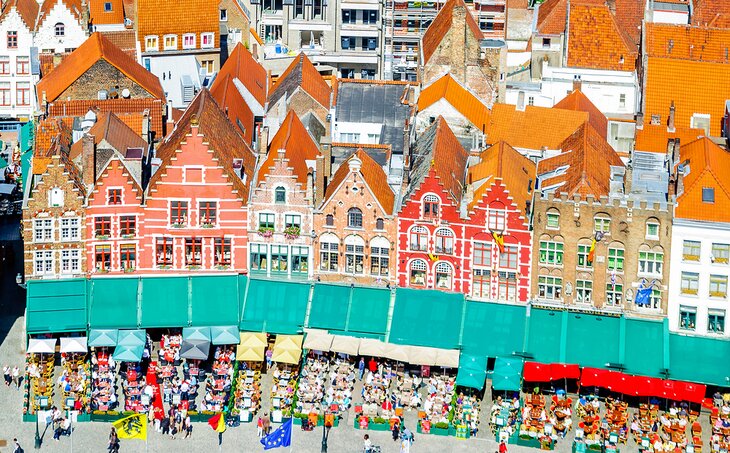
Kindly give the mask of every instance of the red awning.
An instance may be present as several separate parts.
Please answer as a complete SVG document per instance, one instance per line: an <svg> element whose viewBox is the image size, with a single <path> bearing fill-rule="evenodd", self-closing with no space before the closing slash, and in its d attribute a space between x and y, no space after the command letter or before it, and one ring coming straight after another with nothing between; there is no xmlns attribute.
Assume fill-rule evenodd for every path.
<svg viewBox="0 0 730 453"><path fill-rule="evenodd" d="M608 370L595 368L583 368L580 383L581 387L597 387L608 388L614 384L616 372Z"/></svg>
<svg viewBox="0 0 730 453"><path fill-rule="evenodd" d="M641 376L637 376L635 380L636 387L637 391L635 395L645 397L660 396L663 388L663 384L661 379L649 377Z"/></svg>
<svg viewBox="0 0 730 453"><path fill-rule="evenodd" d="M682 399L678 391L679 389L679 385L675 385L675 381L669 380L662 380L661 395L654 395L664 398L679 401Z"/></svg>
<svg viewBox="0 0 730 453"><path fill-rule="evenodd" d="M705 398L706 392L706 385L702 384L698 384L681 381L677 383L682 387L681 393L683 397L683 400L695 403L701 404Z"/></svg>
<svg viewBox="0 0 730 453"><path fill-rule="evenodd" d="M551 380L564 379L579 379L581 375L579 365L575 364L551 364L550 367Z"/></svg>
<svg viewBox="0 0 730 453"><path fill-rule="evenodd" d="M611 385L610 384L609 389L615 392L621 393L625 395L636 395L636 377L634 376L618 372L614 372Z"/></svg>
<svg viewBox="0 0 730 453"><path fill-rule="evenodd" d="M523 370L523 380L529 382L547 382L551 381L551 365L534 362L525 362Z"/></svg>

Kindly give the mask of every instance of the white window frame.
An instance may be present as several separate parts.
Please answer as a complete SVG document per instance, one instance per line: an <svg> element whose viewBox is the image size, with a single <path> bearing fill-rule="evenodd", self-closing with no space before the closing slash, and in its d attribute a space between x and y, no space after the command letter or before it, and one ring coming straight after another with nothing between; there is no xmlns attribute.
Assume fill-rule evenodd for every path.
<svg viewBox="0 0 730 453"><path fill-rule="evenodd" d="M193 33L187 33L182 36L183 41L182 42L182 48L185 49L194 49L196 46L196 35ZM192 40L192 43L186 43L186 40Z"/></svg>
<svg viewBox="0 0 730 453"><path fill-rule="evenodd" d="M660 233L660 223L656 221L652 220L648 220L646 223L646 236L645 234L646 239L657 240L659 239ZM656 226L656 235L650 234L650 227L652 226Z"/></svg>
<svg viewBox="0 0 730 453"><path fill-rule="evenodd" d="M178 49L177 40L178 36L173 34L163 35L163 49L166 50L176 50ZM172 40L172 44L168 46L168 39Z"/></svg>
<svg viewBox="0 0 730 453"><path fill-rule="evenodd" d="M159 51L159 37L156 35L147 35L149 36L145 36L145 50L146 52L155 51Z"/></svg>
<svg viewBox="0 0 730 453"><path fill-rule="evenodd" d="M644 276L661 277L663 272L663 264L664 252L656 252L648 250L649 251L639 251L638 261L639 265L637 275ZM643 253L647 253L646 259L642 260L641 256ZM661 260L657 260L657 255L661 256ZM650 254L652 255L652 259L648 259ZM645 263L642 270L642 262L646 262Z"/></svg>
<svg viewBox="0 0 730 453"><path fill-rule="evenodd" d="M205 32L207 33L201 33L201 43L200 47L203 48L214 48L215 46L215 34L210 32ZM210 43L206 44L206 40L210 41L208 42Z"/></svg>
<svg viewBox="0 0 730 453"><path fill-rule="evenodd" d="M70 241L76 241L80 240L80 231L81 225L80 218L76 217L71 217L69 218L61 218L59 222L60 222L60 238L61 242Z"/></svg>
<svg viewBox="0 0 730 453"><path fill-rule="evenodd" d="M444 261L440 261L436 263L434 268L435 278L434 284L436 288L443 289L452 289L453 285L454 275L454 271L453 266L448 262ZM439 276L446 276L444 280L439 278Z"/></svg>
<svg viewBox="0 0 730 453"><path fill-rule="evenodd" d="M78 249L64 249L60 251L60 274L67 275L74 275L80 273L81 265L81 251Z"/></svg>
<svg viewBox="0 0 730 453"><path fill-rule="evenodd" d="M54 231L54 223L55 223L53 218L42 218L38 219L33 219L33 243L49 243L54 242L55 238Z"/></svg>
<svg viewBox="0 0 730 453"><path fill-rule="evenodd" d="M45 276L51 276L55 275L55 255L53 250L37 250L33 252L33 275L42 277Z"/></svg>

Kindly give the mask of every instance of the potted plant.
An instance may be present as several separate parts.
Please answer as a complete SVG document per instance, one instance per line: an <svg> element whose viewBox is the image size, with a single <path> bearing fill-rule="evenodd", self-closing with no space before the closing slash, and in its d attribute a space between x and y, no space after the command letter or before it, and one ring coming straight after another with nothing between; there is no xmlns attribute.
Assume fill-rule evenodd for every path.
<svg viewBox="0 0 730 453"><path fill-rule="evenodd" d="M273 228L265 227L260 227L257 232L261 236L265 238L270 238L272 237L274 233L274 229Z"/></svg>
<svg viewBox="0 0 730 453"><path fill-rule="evenodd" d="M299 226L290 226L284 229L284 234L287 239L295 239L299 237L301 232Z"/></svg>
<svg viewBox="0 0 730 453"><path fill-rule="evenodd" d="M375 417L370 420L369 426L368 424L368 429L376 431L389 431L390 427L388 422L389 421L381 417Z"/></svg>
<svg viewBox="0 0 730 453"><path fill-rule="evenodd" d="M438 422L431 426L430 432L435 435L446 436L448 435L449 431L449 423L445 422Z"/></svg>

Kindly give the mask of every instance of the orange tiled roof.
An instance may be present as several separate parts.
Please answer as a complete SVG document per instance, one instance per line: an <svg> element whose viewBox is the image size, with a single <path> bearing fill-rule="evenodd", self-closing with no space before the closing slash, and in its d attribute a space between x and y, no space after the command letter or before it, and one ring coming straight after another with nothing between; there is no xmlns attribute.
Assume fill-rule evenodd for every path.
<svg viewBox="0 0 730 453"><path fill-rule="evenodd" d="M131 30L115 31L107 31L101 32L111 43L126 53L135 60L137 60L136 38L135 31L130 29Z"/></svg>
<svg viewBox="0 0 730 453"><path fill-rule="evenodd" d="M2 10L0 14L0 21L4 20L6 15L14 8L26 26L30 31L34 31L39 9L39 3L35 0L9 0L3 3Z"/></svg>
<svg viewBox="0 0 730 453"><path fill-rule="evenodd" d="M380 165L361 148L357 151L341 164L329 182L326 189L323 203L325 203L333 197L339 187L345 180L350 172L348 162L355 158L359 159L361 162L360 172L366 184L372 192L386 214L392 214L394 208L395 196L387 181L387 176Z"/></svg>
<svg viewBox="0 0 730 453"><path fill-rule="evenodd" d="M524 210L528 201L532 199L532 192L528 187L535 187L536 181L536 164L521 154L503 140L481 153L479 163L469 168L468 173L469 184L475 184L484 180L475 190L473 199L469 206L469 211L473 210L474 206L480 202L483 195L490 186L494 179L500 179L507 188L516 206L524 216Z"/></svg>
<svg viewBox="0 0 730 453"><path fill-rule="evenodd" d="M320 153L318 147L294 111L290 110L280 128L270 143L266 160L261 167L260 173L262 177L275 165L275 160L279 158L279 150L285 150L284 158L288 159L288 166L292 168L292 172L298 182L304 187L306 187L309 170L306 160L315 160Z"/></svg>
<svg viewBox="0 0 730 453"><path fill-rule="evenodd" d="M300 53L292 62L280 77L278 77L275 84L269 88L269 106L273 105L284 95L290 96L297 88L301 88L323 107L329 110L332 90L316 68L304 53Z"/></svg>
<svg viewBox="0 0 730 453"><path fill-rule="evenodd" d="M165 95L158 78L141 66L132 58L110 42L103 34L97 32L93 34L78 48L63 60L57 68L38 82L37 87L38 99L44 99L48 102L54 101L74 82L97 62L102 59L112 65L151 94L159 99L165 100Z"/></svg>
<svg viewBox="0 0 730 453"><path fill-rule="evenodd" d="M465 17L467 25L477 40L483 39L483 34L477 22L465 4L463 0L448 0L437 14L425 32L422 37L421 45L423 58L423 64L427 63L440 44L443 39L452 26L454 8L461 8L465 10Z"/></svg>
<svg viewBox="0 0 730 453"><path fill-rule="evenodd" d="M123 4L122 0L88 0L89 10L89 19L91 24L95 25L124 24L125 18ZM111 5L111 10L107 10L105 5Z"/></svg>
<svg viewBox="0 0 730 453"><path fill-rule="evenodd" d="M254 97L259 104L263 107L266 102L267 88L267 73L261 64L254 59L252 54L240 43L238 43L220 70L211 88L211 92L215 92L216 88L219 83L218 79L230 76L239 80Z"/></svg>
<svg viewBox="0 0 730 453"><path fill-rule="evenodd" d="M435 174L443 188L457 205L460 203L463 195L464 183L469 155L449 127L445 119L439 116L417 139L412 152L412 163L410 171L410 183L404 199L409 198L422 183L429 174L432 168Z"/></svg>
<svg viewBox="0 0 730 453"><path fill-rule="evenodd" d="M533 106L526 106L524 111L518 111L514 105L502 104L494 104L489 126L487 130L487 144L495 144L500 141L505 141L515 147L520 148L538 150L544 147L551 149L559 149L562 142L584 123L589 120L589 115L585 112Z"/></svg>
<svg viewBox="0 0 730 453"><path fill-rule="evenodd" d="M646 0L616 0L615 14L614 16L619 27L631 40L637 47L641 41L642 23L644 19L644 14L646 6Z"/></svg>
<svg viewBox="0 0 730 453"><path fill-rule="evenodd" d="M449 73L434 82L421 91L418 100L418 108L421 112L443 98L474 125L478 130L484 130L489 122L490 112L488 108L475 96L469 91L458 83Z"/></svg>
<svg viewBox="0 0 730 453"><path fill-rule="evenodd" d="M671 139L679 139L680 145L695 141L697 138L705 135L703 129L697 129L682 127L675 127L675 132L669 132L667 126L663 125L657 125L645 124L641 130L637 128L635 136L635 144L634 149L637 151L663 153L667 152L668 141Z"/></svg>
<svg viewBox="0 0 730 453"><path fill-rule="evenodd" d="M151 98L144 99L123 99L59 101L49 104L48 109L49 116L68 117L82 117L91 109L102 113L111 112L141 136L142 128L143 112L148 111L151 123L149 128L156 133L156 138L161 139L163 135L163 115L166 105L162 100Z"/></svg>
<svg viewBox="0 0 730 453"><path fill-rule="evenodd" d="M725 0L694 0L693 5L691 21L693 25L704 25L722 28L726 28L730 27L730 4Z"/></svg>
<svg viewBox="0 0 730 453"><path fill-rule="evenodd" d="M631 71L635 70L638 51L635 44L619 27L613 14L602 0L580 0L571 2L569 10L567 65L571 67L612 70Z"/></svg>
<svg viewBox="0 0 730 453"><path fill-rule="evenodd" d="M201 43L201 33L214 33L214 48L220 48L220 31L218 0L137 0L136 14L137 36L143 50L145 36L152 35L158 36L160 48L163 48L164 40L164 35L170 34L177 35L177 42L178 50L182 50L183 40L181 35L193 32L196 36L195 45L199 50Z"/></svg>
<svg viewBox="0 0 730 453"><path fill-rule="evenodd" d="M541 160L538 164L538 174L543 175L549 172L558 171L558 174L542 181L540 185L544 188L559 185L554 191L558 193L566 193L570 196L575 194L586 195L592 195L597 198L601 196L607 196L610 189L611 166L623 166L621 159L604 138L600 136L590 124L585 123L562 143L560 155Z"/></svg>
<svg viewBox="0 0 730 453"><path fill-rule="evenodd" d="M677 206L674 214L676 218L715 222L730 222L730 180L727 176L730 165L730 153L716 145L709 138L701 138L680 147L680 162L688 162L683 179L683 193L677 199ZM703 188L714 188L714 203L702 202L702 196Z"/></svg>
<svg viewBox="0 0 730 453"><path fill-rule="evenodd" d="M730 60L726 60L726 49L730 40L730 30L698 27L646 23L646 69L644 79L645 118L649 118L653 115L661 115L663 122L667 116L672 102L676 104L675 123L677 127L690 127L692 115L697 114L710 114L710 135L720 135L720 121L724 114L726 100L730 98Z"/></svg>
<svg viewBox="0 0 730 453"><path fill-rule="evenodd" d="M233 184L235 190L244 203L248 200L250 186L255 171L256 157L251 149L227 118L207 89L202 89L188 106L182 117L168 137L159 145L156 155L162 161L159 169L151 178L148 185L151 188L158 182L166 167L172 163L172 159L180 148L182 143L191 132L193 124L197 122L199 126L198 133L203 135L204 139ZM246 183L239 177L233 167L234 159L242 159Z"/></svg>
<svg viewBox="0 0 730 453"><path fill-rule="evenodd" d="M96 123L90 129L88 134L94 136L94 144L98 145L104 140L119 152L123 154L128 148L147 148L147 144L144 139L110 111L99 116ZM78 140L71 146L70 153L70 158L74 161L82 152L82 140Z"/></svg>
<svg viewBox="0 0 730 453"><path fill-rule="evenodd" d="M52 53L41 53L38 55L40 64L41 76L43 77L47 76L56 66L56 64L60 64L70 53L51 54ZM58 61L55 60L58 58Z"/></svg>
<svg viewBox="0 0 730 453"><path fill-rule="evenodd" d="M553 106L554 108L586 112L589 116L589 122L603 137L607 137L607 130L608 120L605 116L590 100L580 89L574 91Z"/></svg>
<svg viewBox="0 0 730 453"><path fill-rule="evenodd" d="M559 35L565 32L567 13L567 0L547 0L539 5L536 26L536 33L543 35Z"/></svg>
<svg viewBox="0 0 730 453"><path fill-rule="evenodd" d="M229 75L215 77L215 83L211 88L211 94L222 109L231 123L244 138L247 143L252 143L254 138L255 116L249 105L248 105L235 84L233 76ZM175 112L173 110L173 117Z"/></svg>

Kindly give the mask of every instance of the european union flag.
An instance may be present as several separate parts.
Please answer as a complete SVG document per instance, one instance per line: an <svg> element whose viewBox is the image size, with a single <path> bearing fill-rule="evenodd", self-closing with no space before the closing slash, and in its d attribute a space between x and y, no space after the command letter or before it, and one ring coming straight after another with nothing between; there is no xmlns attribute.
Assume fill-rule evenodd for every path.
<svg viewBox="0 0 730 453"><path fill-rule="evenodd" d="M289 419L273 432L260 440L261 444L264 446L264 450L267 450L280 447L288 447L291 445L292 429L292 419Z"/></svg>
<svg viewBox="0 0 730 453"><path fill-rule="evenodd" d="M647 287L649 288L644 288L638 289L635 298L635 304L638 306L650 306L650 298L652 291L652 287Z"/></svg>

